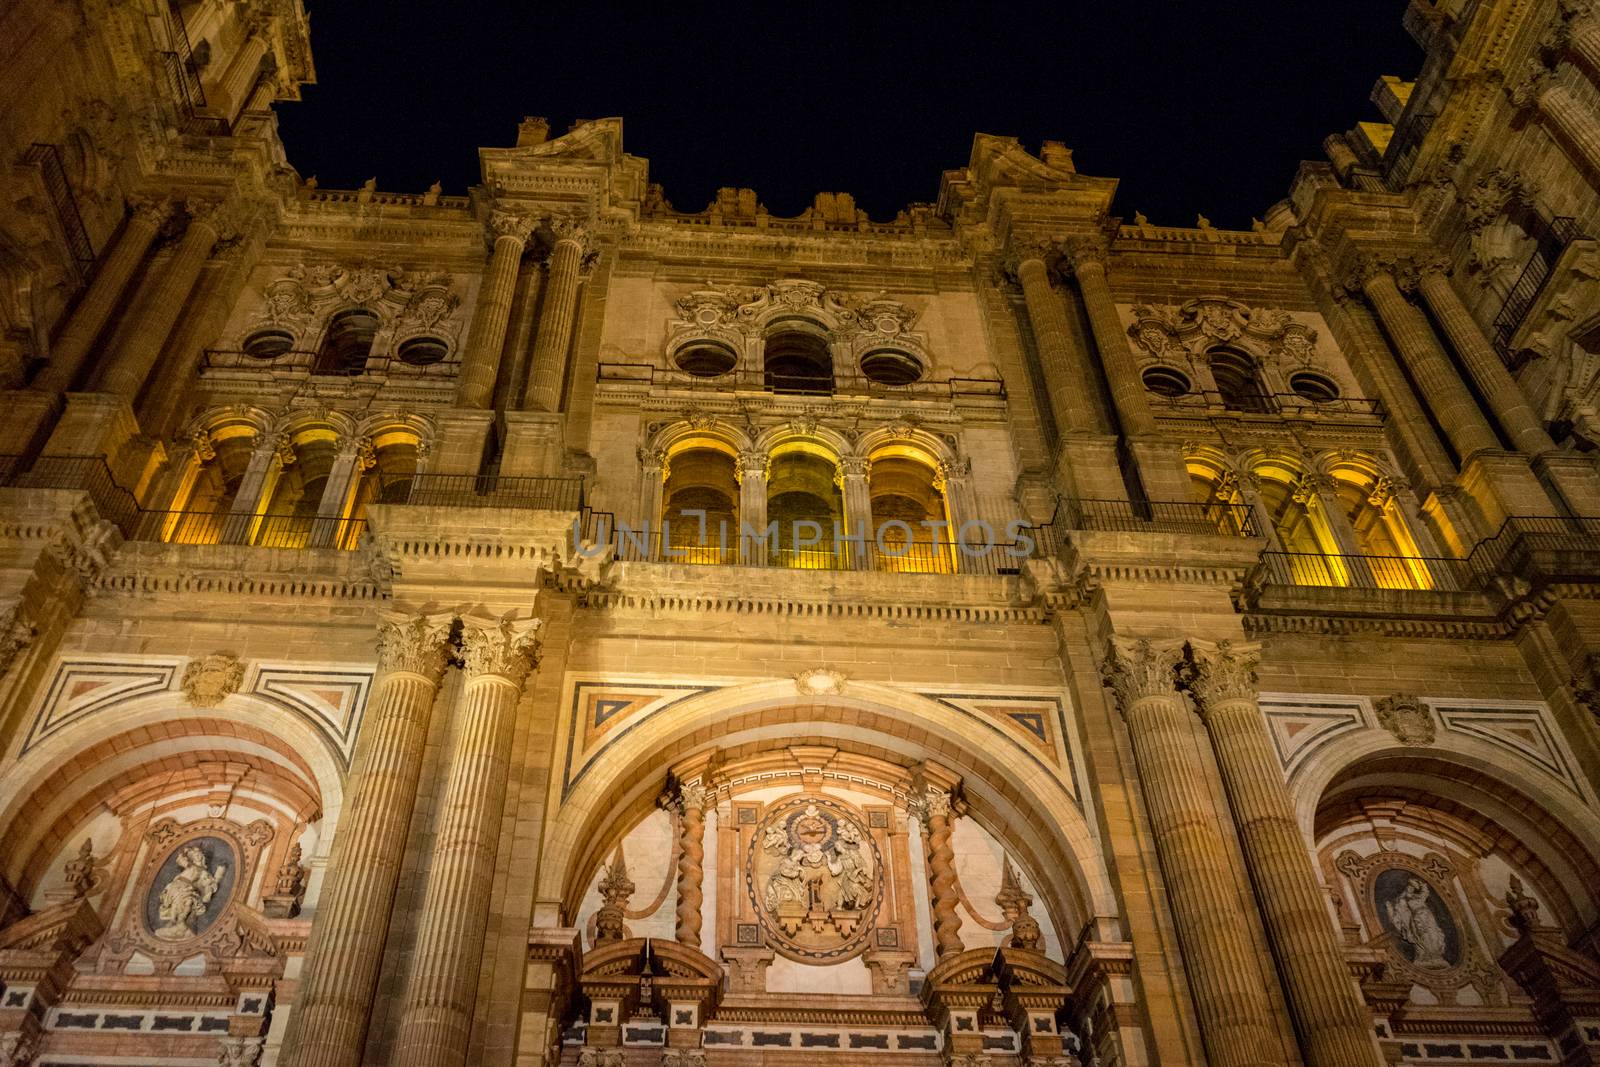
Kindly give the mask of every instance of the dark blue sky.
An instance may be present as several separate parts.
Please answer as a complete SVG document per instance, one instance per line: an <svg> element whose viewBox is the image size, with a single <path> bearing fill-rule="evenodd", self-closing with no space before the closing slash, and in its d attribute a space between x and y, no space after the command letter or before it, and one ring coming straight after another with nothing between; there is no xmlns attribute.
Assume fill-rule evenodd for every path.
<svg viewBox="0 0 1600 1067"><path fill-rule="evenodd" d="M1044 138L1066 142L1082 172L1122 179L1115 210L1126 217L1141 209L1156 223L1190 225L1201 211L1219 226L1242 226L1284 195L1299 160L1319 157L1322 136L1377 116L1366 97L1379 74L1415 77L1422 55L1401 27L1400 0L1122 0L1106 3L836 6L658 5L634 11L589 0L563 5L456 0L448 5L307 0L319 83L279 111L292 163L326 187L354 187L374 174L385 191L420 191L437 178L451 195L477 181L476 146L511 144L521 115L546 115L555 134L577 119L622 115L627 150L646 157L675 207L698 211L721 185L753 187L774 214L797 214L819 190L851 192L874 219L890 218L905 202L934 200L942 170L965 164L975 130L1016 136L1033 151Z"/></svg>

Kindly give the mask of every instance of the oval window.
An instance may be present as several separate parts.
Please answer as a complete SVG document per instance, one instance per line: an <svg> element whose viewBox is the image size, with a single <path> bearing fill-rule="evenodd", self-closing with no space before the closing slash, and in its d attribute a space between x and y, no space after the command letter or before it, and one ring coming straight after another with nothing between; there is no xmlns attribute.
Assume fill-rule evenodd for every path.
<svg viewBox="0 0 1600 1067"><path fill-rule="evenodd" d="M1289 384L1292 391L1301 398L1316 404L1328 403L1338 399L1340 392L1336 383L1322 375L1309 372L1300 372L1290 376Z"/></svg>
<svg viewBox="0 0 1600 1067"><path fill-rule="evenodd" d="M406 364L420 366L441 362L445 359L448 353L448 348L444 341L430 337L416 337L403 342L399 347L397 354L399 359Z"/></svg>
<svg viewBox="0 0 1600 1067"><path fill-rule="evenodd" d="M893 349L881 349L869 352L862 357L860 365L863 374L873 382L890 386L901 386L914 383L922 377L923 369L920 363L908 353Z"/></svg>
<svg viewBox="0 0 1600 1067"><path fill-rule="evenodd" d="M677 352L674 360L679 369L692 376L704 378L717 377L730 371L738 361L733 348L723 344L711 342L697 342L686 346Z"/></svg>
<svg viewBox="0 0 1600 1067"><path fill-rule="evenodd" d="M281 330L261 330L249 336L244 343L244 352L251 357L264 360L276 358L291 350L293 343L293 336Z"/></svg>
<svg viewBox="0 0 1600 1067"><path fill-rule="evenodd" d="M1142 380L1148 391L1167 398L1177 398L1190 392L1191 384L1188 378L1178 370L1164 366L1151 366L1142 373Z"/></svg>

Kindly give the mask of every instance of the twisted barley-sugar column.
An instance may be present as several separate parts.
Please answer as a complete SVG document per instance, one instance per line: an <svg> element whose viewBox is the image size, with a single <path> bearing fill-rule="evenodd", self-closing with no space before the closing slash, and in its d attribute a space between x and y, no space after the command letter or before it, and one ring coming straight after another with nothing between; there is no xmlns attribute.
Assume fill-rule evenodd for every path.
<svg viewBox="0 0 1600 1067"><path fill-rule="evenodd" d="M1255 674L1260 646L1190 641L1190 687L1209 733L1257 891L1257 897L1304 1047L1307 1067L1378 1067L1382 1060L1371 1034L1368 1012L1360 1003L1305 842L1296 823L1290 798L1257 702Z"/></svg>
<svg viewBox="0 0 1600 1067"><path fill-rule="evenodd" d="M1052 287L1048 262L1053 250L1046 244L1026 244L1017 248L1013 272L1023 291L1024 300L1043 368L1051 407L1058 426L1063 433L1098 429L1091 402L1095 380L1085 355L1073 343L1062 295Z"/></svg>
<svg viewBox="0 0 1600 1067"><path fill-rule="evenodd" d="M680 817L679 830L679 856L677 866L677 896L675 940L699 950L701 946L705 809L707 798L707 788L700 782L681 784L676 799Z"/></svg>
<svg viewBox="0 0 1600 1067"><path fill-rule="evenodd" d="M1209 1067L1279 1067L1282 1061L1269 1051L1269 1004L1245 933L1246 925L1228 870L1227 852L1199 769L1189 750L1189 716L1174 677L1183 650L1180 642L1129 641L1115 638L1106 667L1107 682L1113 687L1126 722L1195 1001Z"/></svg>
<svg viewBox="0 0 1600 1067"><path fill-rule="evenodd" d="M1108 382L1124 435L1133 437L1153 434L1156 426L1144 385L1109 287L1106 270L1107 249L1101 241L1079 241L1068 244L1067 250L1090 321L1095 342Z"/></svg>
<svg viewBox="0 0 1600 1067"><path fill-rule="evenodd" d="M142 306L124 344L101 375L98 385L100 391L122 395L131 401L136 398L159 358L168 337L214 247L227 227L222 218L223 206L218 202L206 201L189 203L190 220L185 233L159 281Z"/></svg>
<svg viewBox="0 0 1600 1067"><path fill-rule="evenodd" d="M307 949L306 974L291 1019L287 1062L295 1067L359 1067L415 798L431 710L446 663L452 616L383 613L379 626L379 671L350 772L348 800L334 837L327 879Z"/></svg>
<svg viewBox="0 0 1600 1067"><path fill-rule="evenodd" d="M494 235L491 258L479 292L457 386L456 407L483 410L490 406L501 361L517 280L520 261L533 226L532 218L512 213L496 211L490 217L490 227Z"/></svg>
<svg viewBox="0 0 1600 1067"><path fill-rule="evenodd" d="M1396 280L1397 264L1369 259L1358 266L1359 287L1371 304L1429 406L1460 457L1466 459L1482 451L1499 448L1498 441L1468 389L1438 343L1423 313L1404 299Z"/></svg>
<svg viewBox="0 0 1600 1067"><path fill-rule="evenodd" d="M962 921L956 909L959 901L952 843L954 801L950 792L930 786L916 800L916 813L920 818L926 832L926 859L930 889L930 906L937 957L942 958L964 952L964 944L959 933Z"/></svg>
<svg viewBox="0 0 1600 1067"><path fill-rule="evenodd" d="M550 222L550 228L556 239L551 255L543 309L539 320L524 399L524 408L544 412L556 412L567 367L566 358L571 339L581 271L589 250L587 234L575 221L558 217Z"/></svg>
<svg viewBox="0 0 1600 1067"><path fill-rule="evenodd" d="M1463 302L1447 275L1448 264L1438 260L1422 265L1418 288L1467 370L1508 435L1514 448L1531 457L1555 450L1554 443L1528 399Z"/></svg>
<svg viewBox="0 0 1600 1067"><path fill-rule="evenodd" d="M449 760L449 778L437 813L438 824L393 1065L397 1067L459 1067L465 1062L473 1007L483 958L490 895L506 792L516 706L537 651L540 620L495 623L463 620L462 651L466 681L456 713L460 719Z"/></svg>
<svg viewBox="0 0 1600 1067"><path fill-rule="evenodd" d="M57 394L71 389L93 344L121 299L134 272L143 260L171 209L171 201L132 196L129 200L131 212L120 235L99 263L93 280L65 327L51 346L49 363L30 385L32 389Z"/></svg>

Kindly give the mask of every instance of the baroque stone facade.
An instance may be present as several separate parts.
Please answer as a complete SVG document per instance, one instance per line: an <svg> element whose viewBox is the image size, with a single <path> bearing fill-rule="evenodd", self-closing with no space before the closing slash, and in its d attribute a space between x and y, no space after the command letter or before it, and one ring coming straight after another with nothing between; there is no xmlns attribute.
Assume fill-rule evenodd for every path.
<svg viewBox="0 0 1600 1067"><path fill-rule="evenodd" d="M466 196L318 188L284 157L273 108L316 77L300 0L20 0L0 18L0 389L0 1066L94 1064L629 1066L905 1063L906 1067L1375 1067L1380 1064L1600 1064L1600 245L1600 11L1580 0L1414 0L1403 17L1426 54L1417 81L1378 80L1375 118L1334 137L1250 231L1160 226L1110 215L1115 181L1080 173L1067 147L982 134L930 203L877 222L833 192L796 218L773 217L750 189L724 189L702 212L674 208L610 118L558 134L527 118Z"/></svg>

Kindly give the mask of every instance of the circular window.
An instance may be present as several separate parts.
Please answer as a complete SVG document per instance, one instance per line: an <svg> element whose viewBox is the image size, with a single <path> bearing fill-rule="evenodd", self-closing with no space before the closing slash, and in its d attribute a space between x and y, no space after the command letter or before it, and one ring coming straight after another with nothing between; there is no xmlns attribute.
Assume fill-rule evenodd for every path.
<svg viewBox="0 0 1600 1067"><path fill-rule="evenodd" d="M689 345L678 351L674 359L679 369L693 376L705 378L717 377L730 371L737 362L737 355L730 346L712 342L698 342Z"/></svg>
<svg viewBox="0 0 1600 1067"><path fill-rule="evenodd" d="M1142 377L1143 383L1149 391L1166 398L1175 398L1187 394L1192 387L1188 378L1178 370L1164 366L1152 366L1143 371Z"/></svg>
<svg viewBox="0 0 1600 1067"><path fill-rule="evenodd" d="M862 357L860 363L862 373L873 382L890 386L901 386L913 383L922 377L923 369L920 363L907 353L893 349L880 349L869 352Z"/></svg>
<svg viewBox="0 0 1600 1067"><path fill-rule="evenodd" d="M1290 376L1289 386L1295 394L1308 401L1319 404L1335 401L1340 396L1337 384L1325 376L1309 372L1300 372Z"/></svg>
<svg viewBox="0 0 1600 1067"><path fill-rule="evenodd" d="M293 336L281 330L262 330L251 335L244 343L244 352L254 358L263 360L276 358L291 350L293 343Z"/></svg>
<svg viewBox="0 0 1600 1067"><path fill-rule="evenodd" d="M448 354L447 345L442 340L431 337L416 337L403 342L399 347L397 354L399 359L406 364L419 366L442 362Z"/></svg>

